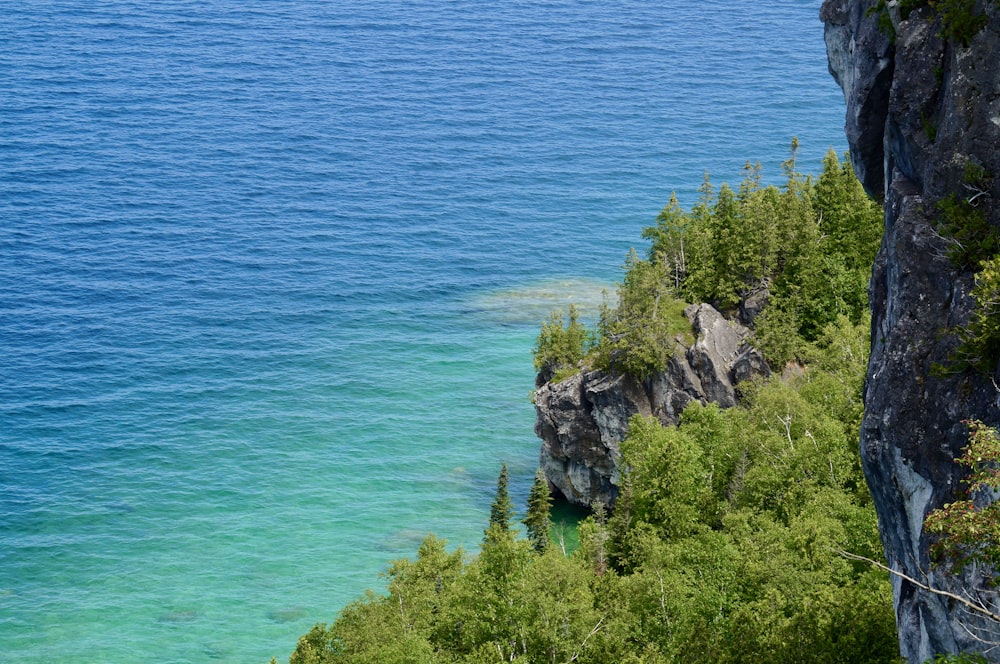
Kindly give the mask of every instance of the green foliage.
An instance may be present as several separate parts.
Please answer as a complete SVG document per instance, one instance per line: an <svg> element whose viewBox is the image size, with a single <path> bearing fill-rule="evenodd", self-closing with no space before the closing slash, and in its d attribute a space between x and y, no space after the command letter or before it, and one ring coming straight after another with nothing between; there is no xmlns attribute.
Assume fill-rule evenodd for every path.
<svg viewBox="0 0 1000 664"><path fill-rule="evenodd" d="M941 215L938 231L949 241L948 256L958 268L973 269L981 262L997 254L1000 249L1000 235L987 219L984 210L973 206L968 199L952 193L938 201L937 207Z"/></svg>
<svg viewBox="0 0 1000 664"><path fill-rule="evenodd" d="M636 661L735 662L750 659L780 662L817 661L894 661L897 655L890 587L884 575L843 560L833 552L842 548L878 558L880 547L875 516L863 482L855 448L861 419L861 387L867 359L867 319L854 323L843 315L806 349L810 367L796 379L763 381L749 388L745 408L688 407L679 428L662 428L654 419L636 417L621 448L627 471L613 517L605 524L597 517L582 525L580 554L599 575L612 601L607 632L594 637L598 647L631 653Z"/></svg>
<svg viewBox="0 0 1000 664"><path fill-rule="evenodd" d="M618 304L616 308L603 307L599 328L599 339L595 351L594 365L598 368L618 371L642 378L662 370L671 357L677 336L690 338L690 325L683 313L686 304L675 296L666 267L663 263L640 259L633 250L626 259L624 279L618 287Z"/></svg>
<svg viewBox="0 0 1000 664"><path fill-rule="evenodd" d="M691 242L691 235L688 231L691 224L691 217L683 211L674 193L672 193L668 204L659 214L656 220L656 226L645 228L642 233L643 238L650 240L653 244L649 254L656 257L656 261L666 267L668 280L673 286L674 290L680 290L681 285L686 281L688 272L687 255L692 249L685 246Z"/></svg>
<svg viewBox="0 0 1000 664"><path fill-rule="evenodd" d="M888 0L878 0L878 2L867 10L866 16L871 17L876 17L878 27L880 32L887 36L894 42L896 37L895 30L889 13Z"/></svg>
<svg viewBox="0 0 1000 664"><path fill-rule="evenodd" d="M579 526L579 537L580 545L576 555L589 563L596 574L600 576L607 571L609 564L609 545L610 533L607 521L607 511L604 505L598 502L594 505L592 515Z"/></svg>
<svg viewBox="0 0 1000 664"><path fill-rule="evenodd" d="M956 462L968 470L968 476L963 480L965 497L945 505L927 515L923 525L926 531L938 536L930 548L932 559L938 562L949 561L959 569L971 562L987 563L996 569L1000 566L1000 503L975 501L977 494L989 495L1000 488L1000 437L995 429L976 420L966 422L969 428L969 442Z"/></svg>
<svg viewBox="0 0 1000 664"><path fill-rule="evenodd" d="M975 0L938 0L935 5L941 17L942 23L941 36L955 43L960 43L967 48L972 38L982 30L988 20L985 14L975 13Z"/></svg>
<svg viewBox="0 0 1000 664"><path fill-rule="evenodd" d="M986 170L969 160L965 165L962 182L963 186L972 195L959 197L954 192L937 202L941 215L937 228L948 243L948 254L955 266L962 269L975 271L975 285L970 293L976 304L967 325L955 329L959 343L950 357L951 365L936 367L939 372L963 371L970 368L992 377L1000 360L1000 239L1000 233L988 220L985 210L979 206L981 197L986 196L993 178Z"/></svg>
<svg viewBox="0 0 1000 664"><path fill-rule="evenodd" d="M762 315L758 317L754 334L754 344L765 353L766 357L773 366L780 367L794 361L804 354L807 343L799 333L801 326L801 316L794 303L786 299L781 301L771 302Z"/></svg>
<svg viewBox="0 0 1000 664"><path fill-rule="evenodd" d="M868 274L882 235L882 209L865 194L846 157L841 161L831 149L824 158L822 175L816 181L795 172L797 144L793 139L791 158L785 162L785 186L762 186L760 165L747 163L738 191L725 184L715 188L706 173L699 202L686 213L673 194L654 225L642 233L652 243L645 260L633 250L627 257L615 307L604 305L596 335L587 332L571 307L568 324L558 312L542 327L535 349L535 366L545 378L557 380L574 373L583 358L596 368L644 378L665 368L680 338L690 344L690 325L683 313L686 302L708 302L724 313L734 314L739 303L751 293L767 290L769 304L756 323L756 343L774 365L802 359L808 345L842 314L857 322L866 313Z"/></svg>
<svg viewBox="0 0 1000 664"><path fill-rule="evenodd" d="M992 376L1000 363L1000 255L981 262L971 294L976 303L968 324L958 330L959 345L952 356L957 368L972 368L988 376Z"/></svg>
<svg viewBox="0 0 1000 664"><path fill-rule="evenodd" d="M509 475L506 463L503 463L498 476L496 492L491 508L489 523L486 533L487 541L510 532L510 522L514 513L513 505L509 495Z"/></svg>
<svg viewBox="0 0 1000 664"><path fill-rule="evenodd" d="M441 640L459 653L467 655L483 652L499 653L504 661L509 661L521 654L523 637L526 628L528 607L521 601L525 573L532 560L532 551L526 542L516 540L512 532L500 532L493 528L495 532L485 543L476 561L466 569L461 583L457 586L446 610L442 628L446 630Z"/></svg>
<svg viewBox="0 0 1000 664"><path fill-rule="evenodd" d="M981 31L988 21L985 14L977 13L974 0L900 0L898 7L900 18L906 20L914 9L922 7L931 7L930 19L939 16L941 20L941 29L939 34L942 38L963 46L968 47L972 38ZM889 11L889 1L879 0L876 4L868 10L866 15L876 17L880 31L894 41L896 36Z"/></svg>
<svg viewBox="0 0 1000 664"><path fill-rule="evenodd" d="M841 161L832 149L824 157L822 173L816 183L815 205L819 218L819 228L829 241L829 250L844 262L848 269L870 271L882 236L882 208L868 196L854 174L847 153Z"/></svg>
<svg viewBox="0 0 1000 664"><path fill-rule="evenodd" d="M881 550L874 510L864 485L856 451L861 415L861 386L867 359L867 320L854 323L843 317L810 346L810 368L797 379L763 381L750 388L745 408L688 407L678 428L662 428L654 419L634 417L629 435L621 447L627 470L608 539L617 576L633 618L631 638L666 661L705 662L895 661L898 656L890 587L885 575L842 559L833 552L842 548L878 558Z"/></svg>
<svg viewBox="0 0 1000 664"><path fill-rule="evenodd" d="M450 595L463 578L463 552L447 553L444 540L429 536L420 547L417 559L394 561L387 574L389 595L384 597L370 592L363 598L349 604L329 627L319 624L299 640L298 646L289 660L290 664L330 664L342 662L377 664L392 662L419 664L448 661L437 656L433 644L436 640L440 617Z"/></svg>
<svg viewBox="0 0 1000 664"><path fill-rule="evenodd" d="M701 449L687 434L686 430L674 427L662 427L655 418L636 415L629 422L629 435L622 444L622 458L633 482L632 515L656 526L657 533L662 537L676 537L688 535L703 521L703 502L708 499L710 487L705 469L701 461Z"/></svg>
<svg viewBox="0 0 1000 664"><path fill-rule="evenodd" d="M779 363L803 358L804 342L813 342L840 316L846 316L853 322L860 321L867 311L867 284L871 268L882 234L882 209L866 195L853 173L847 158L841 161L832 150L824 156L822 173L815 185L791 175L782 198L785 231L780 241L788 248L781 257L780 270L772 276L771 301L758 323L758 341L767 356Z"/></svg>
<svg viewBox="0 0 1000 664"><path fill-rule="evenodd" d="M941 654L937 655L932 659L927 661L925 664L988 664L989 660L981 654L975 653L962 653L958 654Z"/></svg>
<svg viewBox="0 0 1000 664"><path fill-rule="evenodd" d="M552 503L548 482L542 468L538 468L528 497L526 517L522 520L526 528L528 538L536 552L543 554L549 545L549 534L552 524L550 515Z"/></svg>
<svg viewBox="0 0 1000 664"><path fill-rule="evenodd" d="M565 377L575 371L578 364L588 353L593 343L593 336L579 320L579 315L575 305L569 305L568 321L564 322L561 312L553 312L549 321L542 326L533 351L535 370L552 376Z"/></svg>
<svg viewBox="0 0 1000 664"><path fill-rule="evenodd" d="M644 236L652 241L649 256L653 267L641 267L649 273L659 268L658 278L687 302L710 302L722 311L731 310L747 295L765 287L769 293L768 307L756 323L756 343L776 365L801 358L809 342L814 341L842 314L857 322L867 310L867 282L882 233L882 209L866 195L845 157L842 162L832 150L824 157L822 174L816 182L795 172L797 142L793 142L791 158L785 163L785 187L761 186L760 165L746 164L744 179L736 193L725 184L716 191L706 176L700 202L686 214L673 198L657 219L657 226L645 229Z"/></svg>
<svg viewBox="0 0 1000 664"><path fill-rule="evenodd" d="M321 664L332 661L339 649L335 637L328 632L324 623L318 623L308 633L299 638L296 649L290 657L289 664Z"/></svg>
<svg viewBox="0 0 1000 664"><path fill-rule="evenodd" d="M394 561L388 572L387 595L370 594L345 608L331 627L318 626L301 640L293 661L304 664L355 662L579 662L583 664L662 662L898 662L898 652L890 585L885 574L835 554L841 549L878 559L881 551L874 509L866 490L856 452L861 413L861 389L868 352L866 319L855 323L843 315L806 348L808 366L795 378L763 380L748 387L745 406L723 410L713 405L688 407L679 427L663 428L655 419L635 417L621 449L625 462L619 498L610 518L600 504L580 527L580 548L569 558L551 545L542 553L501 523L510 513L505 500L497 500L496 520L477 557L467 561L433 537L424 542L415 560Z"/></svg>
<svg viewBox="0 0 1000 664"><path fill-rule="evenodd" d="M921 122L923 131L927 139L932 143L936 141L938 126L935 120L923 113L921 113ZM935 73L937 77L938 72L936 69Z"/></svg>
<svg viewBox="0 0 1000 664"><path fill-rule="evenodd" d="M963 171L963 183L973 188L981 189L987 186L991 178L988 171L984 167L968 159L965 164Z"/></svg>

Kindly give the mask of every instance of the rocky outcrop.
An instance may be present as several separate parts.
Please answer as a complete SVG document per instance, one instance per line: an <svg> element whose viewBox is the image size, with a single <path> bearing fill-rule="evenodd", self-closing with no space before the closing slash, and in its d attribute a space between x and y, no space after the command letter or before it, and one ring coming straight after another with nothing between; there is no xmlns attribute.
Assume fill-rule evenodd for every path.
<svg viewBox="0 0 1000 664"><path fill-rule="evenodd" d="M597 501L610 506L618 494L620 453L619 444L627 435L629 419L635 414L654 415L664 424L675 424L685 406L696 400L702 403L713 401L724 407L736 405L738 383L758 375L768 375L770 370L759 352L747 343L750 332L746 327L725 318L710 305L704 304L684 310L697 340L688 347L678 338L671 358L663 371L641 381L626 375L613 375L598 371L583 371L557 383L547 381L535 392L536 421L535 432L542 439L541 464L551 485L571 503L588 507Z"/></svg>
<svg viewBox="0 0 1000 664"><path fill-rule="evenodd" d="M885 200L885 234L871 277L872 347L865 391L865 410L860 445L863 466L876 506L889 567L945 591L997 601L995 590L986 586L973 568L960 578L930 566L927 536L921 531L925 515L954 497L962 473L953 461L967 442L967 430L961 421L973 417L994 425L1000 423L1000 391L996 387L997 378L968 371L942 375L935 367L947 366L956 342L953 330L968 321L974 303L969 294L975 276L969 268L957 267L946 256L949 240L941 235L938 202L952 193L968 200L982 190L976 201L994 226L1000 225L996 204L1000 197L1000 75L1000 14L993 4L976 1L974 12L988 15L987 25L966 44L941 37L941 18L929 7L918 8L903 21L894 2L888 3L896 41L879 30L874 0L825 0L822 10L831 72L843 89L847 105L846 129L855 170L870 194ZM894 597L902 654L912 662L922 662L938 653L981 651L1000 662L1000 654L980 639L995 641L998 626L981 624L957 603L893 577ZM964 173L969 162L984 169L988 176L971 188Z"/></svg>

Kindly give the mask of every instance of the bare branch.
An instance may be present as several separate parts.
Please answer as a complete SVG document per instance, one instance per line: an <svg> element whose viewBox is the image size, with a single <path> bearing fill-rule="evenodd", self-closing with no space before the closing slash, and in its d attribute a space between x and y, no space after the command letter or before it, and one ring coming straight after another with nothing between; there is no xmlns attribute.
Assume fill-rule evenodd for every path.
<svg viewBox="0 0 1000 664"><path fill-rule="evenodd" d="M964 252L965 248L960 241L953 237L947 237L944 235L937 229L931 226L928 229L931 235L946 246L945 250L939 252L935 250L934 255L937 258L943 258L947 257L948 248L953 247L957 247Z"/></svg>
<svg viewBox="0 0 1000 664"><path fill-rule="evenodd" d="M837 549L837 553L849 559L866 562L893 575L905 580L921 589L936 595L949 598L961 604L972 612L1000 624L1000 614L994 613L983 604L974 602L967 598L957 594L937 588L921 582L905 574L867 557Z"/></svg>
<svg viewBox="0 0 1000 664"><path fill-rule="evenodd" d="M788 414L785 419L778 417L775 418L784 426L789 445L794 453L794 445L790 429L792 420L791 414Z"/></svg>
<svg viewBox="0 0 1000 664"><path fill-rule="evenodd" d="M982 636L975 633L967 626L959 620L958 624L971 638L990 647L985 650L988 652L994 649L998 646L1000 646L1000 642L984 639Z"/></svg>
<svg viewBox="0 0 1000 664"><path fill-rule="evenodd" d="M980 197L989 195L989 192L979 187L974 186L967 183L963 183L963 187L974 193L971 197L967 199L967 203L974 207L976 206L976 202Z"/></svg>
<svg viewBox="0 0 1000 664"><path fill-rule="evenodd" d="M660 591L660 605L665 617L668 615L665 604L665 587L662 575L659 569L657 568L654 570L659 581Z"/></svg>
<svg viewBox="0 0 1000 664"><path fill-rule="evenodd" d="M605 616L601 616L601 617L593 628L584 639L575 653L568 662L573 662L577 660L581 652L585 646L588 640L598 632L604 620Z"/></svg>

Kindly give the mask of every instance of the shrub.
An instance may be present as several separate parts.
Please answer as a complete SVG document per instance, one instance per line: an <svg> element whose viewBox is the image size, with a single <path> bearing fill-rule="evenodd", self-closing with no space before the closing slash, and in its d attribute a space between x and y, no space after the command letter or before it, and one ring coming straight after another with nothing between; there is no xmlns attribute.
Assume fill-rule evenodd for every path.
<svg viewBox="0 0 1000 664"><path fill-rule="evenodd" d="M535 369L540 372L547 373L551 376L562 374L562 378L574 372L578 363L586 356L593 344L593 336L579 320L578 311L574 305L569 305L568 320L565 324L561 312L553 312L548 322L543 324L533 350Z"/></svg>
<svg viewBox="0 0 1000 664"><path fill-rule="evenodd" d="M981 268L976 275L976 282L971 294L977 303L967 326L958 329L959 345L953 355L960 368L972 368L992 377L1000 360L1000 256L995 256L980 264Z"/></svg>
<svg viewBox="0 0 1000 664"><path fill-rule="evenodd" d="M676 297L667 268L661 263L643 260L633 250L626 259L624 279L618 288L618 305L614 308L604 305L599 326L599 339L596 347L595 366L606 371L616 370L639 378L644 378L665 368L671 356L678 336L688 342L692 341L690 324L683 313L686 303Z"/></svg>
<svg viewBox="0 0 1000 664"><path fill-rule="evenodd" d="M931 512L924 521L925 531L940 536L930 547L931 558L937 563L948 561L954 563L959 570L966 564L973 562L987 563L995 569L1000 565L1000 503L992 502L984 506L977 505L974 499L977 492L994 492L1000 489L1000 469L996 466L1000 460L1000 437L994 428L975 420L966 422L969 428L969 442L956 462L969 470L969 476L962 481L966 488L962 498Z"/></svg>
<svg viewBox="0 0 1000 664"><path fill-rule="evenodd" d="M960 43L967 48L972 38L986 25L987 19L985 15L974 13L974 0L940 0L936 5L942 20L941 36L955 43Z"/></svg>

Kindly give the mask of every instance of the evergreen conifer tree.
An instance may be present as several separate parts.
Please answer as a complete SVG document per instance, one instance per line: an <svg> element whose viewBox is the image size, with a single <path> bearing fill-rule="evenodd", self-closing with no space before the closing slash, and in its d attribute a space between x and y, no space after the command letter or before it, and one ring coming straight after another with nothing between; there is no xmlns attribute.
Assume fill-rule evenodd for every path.
<svg viewBox="0 0 1000 664"><path fill-rule="evenodd" d="M506 462L501 467L497 483L496 495L491 507L490 519L485 538L489 540L492 532L498 535L510 533L510 521L514 513L513 506L508 492L509 476Z"/></svg>
<svg viewBox="0 0 1000 664"><path fill-rule="evenodd" d="M543 554L549 545L549 531L551 527L550 511L552 503L552 499L547 480L541 467L536 470L534 482L530 490L527 503L527 512L523 522L526 527L528 538L536 552Z"/></svg>

